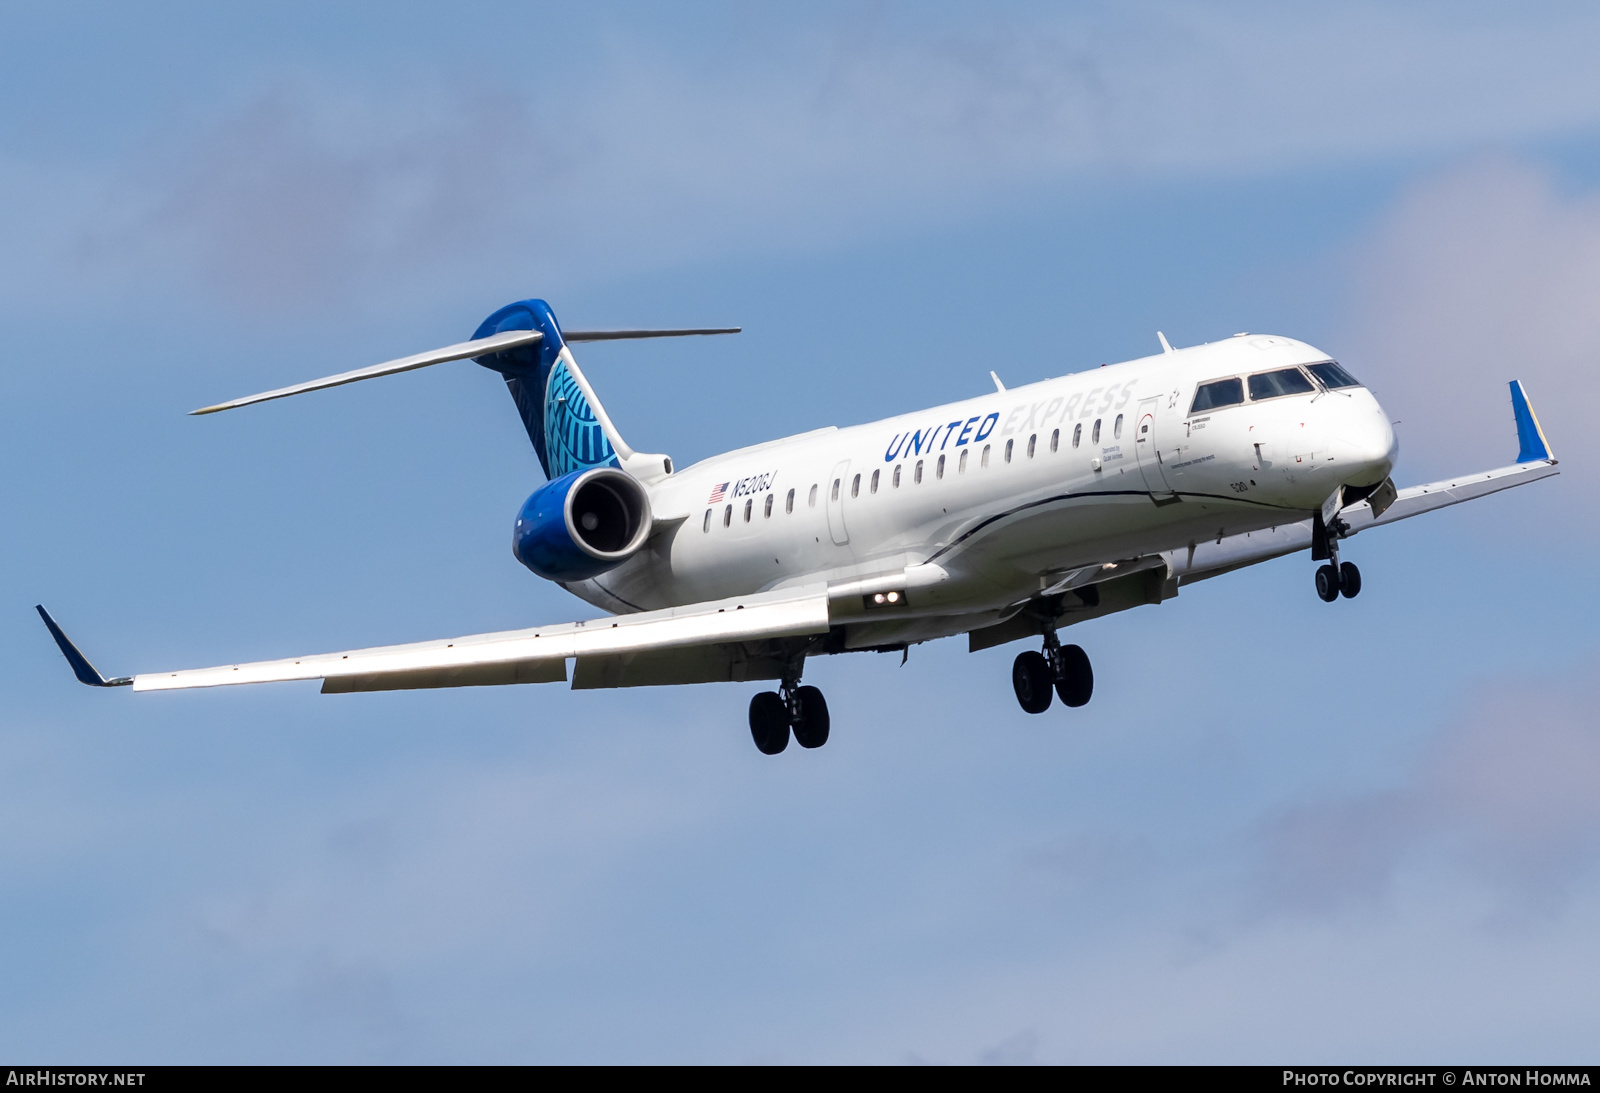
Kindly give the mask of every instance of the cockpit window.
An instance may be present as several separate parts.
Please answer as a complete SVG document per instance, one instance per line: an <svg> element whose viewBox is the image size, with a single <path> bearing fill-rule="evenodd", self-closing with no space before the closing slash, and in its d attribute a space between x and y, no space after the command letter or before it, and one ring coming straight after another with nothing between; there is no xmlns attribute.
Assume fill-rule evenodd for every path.
<svg viewBox="0 0 1600 1093"><path fill-rule="evenodd" d="M1332 360L1308 365L1308 370L1329 389L1335 389L1361 386L1361 384L1337 363Z"/></svg>
<svg viewBox="0 0 1600 1093"><path fill-rule="evenodd" d="M1229 378L1199 385L1190 412L1195 413L1243 403L1244 399L1242 380L1236 378Z"/></svg>
<svg viewBox="0 0 1600 1093"><path fill-rule="evenodd" d="M1309 379L1297 368L1290 368L1249 376L1249 386L1250 396L1253 401L1273 398L1288 395L1313 392L1315 388Z"/></svg>

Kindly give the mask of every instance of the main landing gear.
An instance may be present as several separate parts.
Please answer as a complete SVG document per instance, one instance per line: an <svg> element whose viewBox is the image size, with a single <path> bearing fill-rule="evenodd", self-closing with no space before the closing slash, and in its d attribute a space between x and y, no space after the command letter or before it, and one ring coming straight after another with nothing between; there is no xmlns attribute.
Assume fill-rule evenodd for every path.
<svg viewBox="0 0 1600 1093"><path fill-rule="evenodd" d="M1090 700L1093 690L1093 671L1088 657L1081 647L1074 645L1060 646L1054 628L1045 632L1043 652L1029 651L1019 654L1014 662L1012 671L1014 691L1023 710L1033 714L1044 713L1057 695L1067 707L1081 707Z"/></svg>
<svg viewBox="0 0 1600 1093"><path fill-rule="evenodd" d="M1336 566L1330 563L1320 566L1316 571L1315 582L1318 595L1324 602L1334 602L1341 594L1347 598L1353 598L1358 595L1361 588L1361 574L1355 563L1343 562Z"/></svg>
<svg viewBox="0 0 1600 1093"><path fill-rule="evenodd" d="M813 686L799 686L799 674L797 670L793 675L784 677L778 692L761 692L752 698L749 709L749 721L752 737L757 747L763 754L774 755L786 750L792 732L795 741L807 749L821 747L829 738L830 719L826 702L820 690Z"/></svg>
<svg viewBox="0 0 1600 1093"><path fill-rule="evenodd" d="M1340 562L1338 542L1348 531L1347 525L1336 517L1330 526L1325 526L1319 513L1313 523L1313 560L1327 560L1315 573L1315 584L1318 596L1325 602L1333 602L1342 596L1353 599L1361 591L1361 574L1354 562Z"/></svg>

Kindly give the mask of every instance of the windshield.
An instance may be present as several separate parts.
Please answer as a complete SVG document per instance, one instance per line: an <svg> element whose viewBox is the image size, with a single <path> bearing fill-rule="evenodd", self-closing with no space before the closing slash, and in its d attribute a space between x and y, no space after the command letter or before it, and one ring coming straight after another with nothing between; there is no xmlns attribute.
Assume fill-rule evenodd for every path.
<svg viewBox="0 0 1600 1093"><path fill-rule="evenodd" d="M1230 378L1200 385L1191 408L1191 413L1240 404L1244 401L1243 384L1239 378Z"/></svg>
<svg viewBox="0 0 1600 1093"><path fill-rule="evenodd" d="M1361 384L1338 364L1332 361L1327 361L1307 366L1308 370L1329 389L1361 386Z"/></svg>
<svg viewBox="0 0 1600 1093"><path fill-rule="evenodd" d="M1250 397L1254 401L1294 394L1313 392L1315 388L1309 379L1295 367L1249 376Z"/></svg>

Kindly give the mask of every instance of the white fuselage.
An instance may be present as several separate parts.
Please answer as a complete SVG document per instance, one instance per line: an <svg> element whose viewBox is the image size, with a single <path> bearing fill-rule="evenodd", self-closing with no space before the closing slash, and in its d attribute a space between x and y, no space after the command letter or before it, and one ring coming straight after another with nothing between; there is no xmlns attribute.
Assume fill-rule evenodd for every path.
<svg viewBox="0 0 1600 1093"><path fill-rule="evenodd" d="M1282 337L1242 336L993 393L864 425L821 430L720 455L678 471L650 488L656 531L646 548L614 571L567 588L608 612L649 610L791 586L826 584L836 597L854 649L970 631L1080 567L1136 560L1213 539L1304 519L1342 485L1371 486L1388 476L1396 456L1395 436L1381 407L1364 386L1286 395L1209 410L1191 410L1198 384L1330 359L1310 345ZM863 608L861 595L892 588L903 593L892 618Z"/></svg>

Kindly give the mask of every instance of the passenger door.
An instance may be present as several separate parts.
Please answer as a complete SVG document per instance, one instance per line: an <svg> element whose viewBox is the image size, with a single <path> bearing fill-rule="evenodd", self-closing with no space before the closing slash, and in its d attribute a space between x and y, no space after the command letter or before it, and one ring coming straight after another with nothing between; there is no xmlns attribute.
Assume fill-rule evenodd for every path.
<svg viewBox="0 0 1600 1093"><path fill-rule="evenodd" d="M837 545L845 545L850 541L844 519L843 504L845 493L848 487L848 476L850 463L847 459L836 465L825 486L827 502L827 519L832 541Z"/></svg>
<svg viewBox="0 0 1600 1093"><path fill-rule="evenodd" d="M1143 399L1139 402L1134 428L1134 447L1138 464L1148 491L1158 503L1177 499L1164 474L1157 439L1162 404L1167 400L1167 395Z"/></svg>

